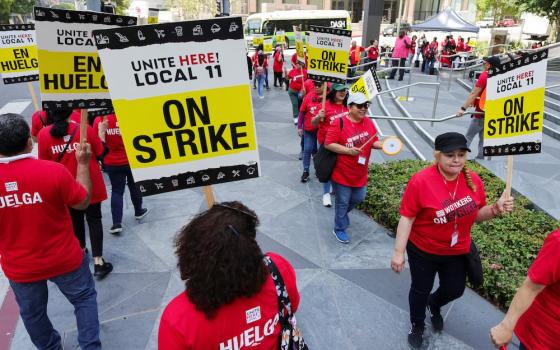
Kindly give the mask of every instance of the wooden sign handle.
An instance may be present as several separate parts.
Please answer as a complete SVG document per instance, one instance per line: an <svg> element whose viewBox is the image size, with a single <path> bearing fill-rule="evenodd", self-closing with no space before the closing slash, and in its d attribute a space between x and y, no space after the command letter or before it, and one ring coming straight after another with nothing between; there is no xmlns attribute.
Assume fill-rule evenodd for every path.
<svg viewBox="0 0 560 350"><path fill-rule="evenodd" d="M513 173L513 155L508 155L507 160L507 167L506 184L505 194L506 192L506 198L510 198L511 196L512 181Z"/></svg>
<svg viewBox="0 0 560 350"><path fill-rule="evenodd" d="M37 97L34 90L32 82L28 82L27 84L30 95L31 96L35 111L41 110L40 109Z"/></svg>
<svg viewBox="0 0 560 350"><path fill-rule="evenodd" d="M80 144L82 147L85 143L87 139L87 127L88 113L87 109L81 109L80 112Z"/></svg>
<svg viewBox="0 0 560 350"><path fill-rule="evenodd" d="M208 209L212 208L215 202L215 198L213 192L212 186L210 185L206 186L203 186L203 192L207 203Z"/></svg>
<svg viewBox="0 0 560 350"><path fill-rule="evenodd" d="M322 109L324 113L325 111L326 100L327 90L327 82L324 82L323 84L322 101Z"/></svg>

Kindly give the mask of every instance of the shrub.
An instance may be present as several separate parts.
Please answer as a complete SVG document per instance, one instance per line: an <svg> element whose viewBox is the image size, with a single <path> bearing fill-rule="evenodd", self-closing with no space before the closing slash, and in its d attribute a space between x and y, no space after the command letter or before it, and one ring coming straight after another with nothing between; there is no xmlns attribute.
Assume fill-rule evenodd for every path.
<svg viewBox="0 0 560 350"><path fill-rule="evenodd" d="M536 210L531 202L523 196L514 194L515 206L513 213L479 224L475 224L472 229L472 236L481 253L485 279L484 284L477 292L503 309L508 307L518 287L526 277L528 268L538 253L547 234L559 227L560 223L542 211ZM429 162L414 160L404 160L370 165L368 186L366 199L360 208L378 222L395 232L400 218L399 209L403 192L411 175L427 166ZM493 203L499 198L505 187L505 183L486 169L474 162L469 162L468 166L479 175L484 183L488 203Z"/></svg>

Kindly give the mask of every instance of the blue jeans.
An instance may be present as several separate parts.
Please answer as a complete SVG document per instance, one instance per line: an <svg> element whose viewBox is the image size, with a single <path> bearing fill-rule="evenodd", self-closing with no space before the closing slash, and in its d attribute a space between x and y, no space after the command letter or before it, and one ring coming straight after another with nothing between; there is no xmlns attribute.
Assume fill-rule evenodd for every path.
<svg viewBox="0 0 560 350"><path fill-rule="evenodd" d="M111 184L111 209L113 225L120 224L122 223L123 209L123 198L125 189L125 185L128 185L132 202L135 210L135 215L140 215L142 207L142 198L141 194L136 187L131 170L129 165L121 166L110 166L106 165L105 170L109 177Z"/></svg>
<svg viewBox="0 0 560 350"><path fill-rule="evenodd" d="M303 171L309 172L310 165L311 159L311 155L317 153L317 131L305 131L304 129L303 136Z"/></svg>
<svg viewBox="0 0 560 350"><path fill-rule="evenodd" d="M264 95L263 90L263 86L265 78L265 76L263 75L258 75L256 76L257 82L257 89L259 97L263 97Z"/></svg>
<svg viewBox="0 0 560 350"><path fill-rule="evenodd" d="M101 344L99 336L99 324L95 285L89 267L89 256L85 254L81 266L76 270L68 273L50 278L49 280L57 285L60 290L74 307L74 313L76 317L78 334L78 341L81 348L85 350L101 349ZM20 315L27 331L34 345L40 350L62 349L60 334L54 328L47 314L48 289L46 280L27 283L20 283L9 280L10 285L15 295L20 311Z"/></svg>
<svg viewBox="0 0 560 350"><path fill-rule="evenodd" d="M347 229L350 223L348 213L358 204L364 201L366 193L366 186L362 187L351 187L342 185L332 181L332 185L335 192L335 208L334 229L335 231Z"/></svg>

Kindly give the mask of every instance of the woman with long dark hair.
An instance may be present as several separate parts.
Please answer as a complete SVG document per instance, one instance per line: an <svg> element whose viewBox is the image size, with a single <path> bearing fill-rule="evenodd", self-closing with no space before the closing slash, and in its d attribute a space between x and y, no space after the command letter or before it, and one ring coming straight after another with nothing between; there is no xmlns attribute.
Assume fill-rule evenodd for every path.
<svg viewBox="0 0 560 350"><path fill-rule="evenodd" d="M90 204L85 210L80 210L69 208L73 225L74 232L78 239L82 248L86 249L85 234L85 219L87 220L94 263L94 276L102 278L112 271L113 267L111 263L104 261L102 256L103 250L103 233L101 207L101 202L107 198L106 190L98 160L105 152L105 148L101 141L90 126L87 126L87 141L91 144L92 154L89 165L92 187L92 192ZM38 158L55 161L64 165L75 178L77 171L77 161L74 154L80 138L80 124L71 120L72 109L58 109L48 113L53 124L42 129L38 135Z"/></svg>
<svg viewBox="0 0 560 350"><path fill-rule="evenodd" d="M298 310L299 298L294 269L283 257L272 253L263 254L256 240L256 228L259 222L255 213L240 202L225 202L216 204L210 209L198 215L180 231L175 241L176 251L181 279L185 281L185 290L171 301L164 310L160 323L158 341L160 349L170 350L189 349L235 349L246 347L257 350L278 350L280 333L278 296L275 285L264 259L276 265L285 283L292 310Z"/></svg>

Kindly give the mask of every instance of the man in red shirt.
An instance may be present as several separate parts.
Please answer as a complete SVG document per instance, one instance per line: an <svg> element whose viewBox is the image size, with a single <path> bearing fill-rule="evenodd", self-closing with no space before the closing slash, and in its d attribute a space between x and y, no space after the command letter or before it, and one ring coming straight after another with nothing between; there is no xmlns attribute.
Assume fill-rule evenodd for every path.
<svg viewBox="0 0 560 350"><path fill-rule="evenodd" d="M95 285L89 267L89 259L80 246L74 234L68 208L83 209L89 205L92 186L88 166L91 155L90 145L86 143L75 152L78 164L76 180L64 166L55 162L36 159L31 153L33 146L28 125L21 116L13 114L0 115L0 221L2 225L0 232L0 263L14 293L20 310L20 315L34 345L40 349L57 349L62 348L60 335L53 327L47 315L47 304L48 296L47 279L54 283L74 306L77 324L79 345L83 349L101 349Z"/></svg>
<svg viewBox="0 0 560 350"><path fill-rule="evenodd" d="M500 60L497 56L484 57L484 70L480 75L473 89L460 109L457 113L457 116L463 116L469 107L475 105L475 111L479 113L471 115L471 122L465 136L467 140L467 146L469 147L474 137L478 134L479 138L477 159L484 159L483 148L484 124L484 112L479 105L480 97L486 89L486 86L488 74L488 70L492 67L496 67L500 65Z"/></svg>
<svg viewBox="0 0 560 350"><path fill-rule="evenodd" d="M560 228L548 235L538 255L528 271L528 275L516 294L504 319L490 331L491 338L496 347L506 346L511 341L514 330L521 343L519 349L524 350L530 349L541 350L558 349L558 337L560 330Z"/></svg>
<svg viewBox="0 0 560 350"><path fill-rule="evenodd" d="M355 67L360 64L361 58L361 52L362 52L366 51L364 47L358 46L356 41L352 41L351 46L349 53L349 64L350 62L348 69L348 77L352 77L355 75L356 69Z"/></svg>

